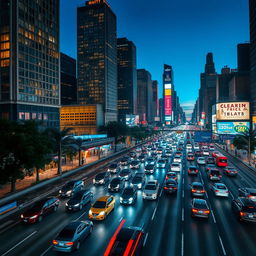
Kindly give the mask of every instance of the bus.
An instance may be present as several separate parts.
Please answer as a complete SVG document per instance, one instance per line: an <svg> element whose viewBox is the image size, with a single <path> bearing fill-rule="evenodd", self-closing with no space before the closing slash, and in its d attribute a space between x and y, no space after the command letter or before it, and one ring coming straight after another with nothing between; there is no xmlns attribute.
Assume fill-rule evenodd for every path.
<svg viewBox="0 0 256 256"><path fill-rule="evenodd" d="M227 157L220 154L216 154L215 156L216 164L218 167L226 167L228 165L228 161Z"/></svg>

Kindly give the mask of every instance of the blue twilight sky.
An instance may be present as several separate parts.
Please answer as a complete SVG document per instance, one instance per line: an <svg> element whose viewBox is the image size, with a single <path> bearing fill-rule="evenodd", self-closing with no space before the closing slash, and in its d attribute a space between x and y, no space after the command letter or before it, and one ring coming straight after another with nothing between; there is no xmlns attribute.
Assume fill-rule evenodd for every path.
<svg viewBox="0 0 256 256"><path fill-rule="evenodd" d="M172 65L174 72L174 84L186 113L189 114L198 95L198 91L200 84L200 73L204 71L205 57L208 52L213 52L216 69L218 73L225 64L232 68L236 68L236 44L249 41L249 21L248 0L131 0L107 0L117 17L117 33L118 37L125 37L134 42L137 47L137 67L147 69L152 75L152 79L156 80L160 83L159 94L160 98L162 94L162 76L164 63ZM85 0L61 0L61 51L75 58L76 58L76 7L84 5Z"/></svg>

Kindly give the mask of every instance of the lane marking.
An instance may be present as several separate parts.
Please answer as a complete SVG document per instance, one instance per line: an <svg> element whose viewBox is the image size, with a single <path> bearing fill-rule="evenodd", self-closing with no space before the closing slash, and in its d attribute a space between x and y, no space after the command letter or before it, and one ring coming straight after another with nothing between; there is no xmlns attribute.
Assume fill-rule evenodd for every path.
<svg viewBox="0 0 256 256"><path fill-rule="evenodd" d="M184 186L184 176L183 178L183 181L182 182Z"/></svg>
<svg viewBox="0 0 256 256"><path fill-rule="evenodd" d="M184 199L184 189L182 192L182 196Z"/></svg>
<svg viewBox="0 0 256 256"><path fill-rule="evenodd" d="M76 219L73 221L77 221L81 218L83 218L81 217L87 213L85 212Z"/></svg>
<svg viewBox="0 0 256 256"><path fill-rule="evenodd" d="M3 254L0 256L5 256L6 255L17 247L28 239L32 236L38 232L36 231L35 231L29 235L22 240L18 243Z"/></svg>
<svg viewBox="0 0 256 256"><path fill-rule="evenodd" d="M184 208L182 208L182 220L184 223Z"/></svg>
<svg viewBox="0 0 256 256"><path fill-rule="evenodd" d="M222 249L224 255L226 255L226 252L221 238L219 234L219 239Z"/></svg>
<svg viewBox="0 0 256 256"><path fill-rule="evenodd" d="M147 232L143 243L143 246L144 248L148 237L148 233Z"/></svg>
<svg viewBox="0 0 256 256"><path fill-rule="evenodd" d="M160 196L161 197L163 189L161 189Z"/></svg>
<svg viewBox="0 0 256 256"><path fill-rule="evenodd" d="M207 198L208 198L208 195L207 190L205 193Z"/></svg>
<svg viewBox="0 0 256 256"><path fill-rule="evenodd" d="M231 196L234 201L234 197L231 191L229 191L229 193Z"/></svg>
<svg viewBox="0 0 256 256"><path fill-rule="evenodd" d="M52 245L48 247L40 256L43 256L47 254L49 250L54 246Z"/></svg>
<svg viewBox="0 0 256 256"><path fill-rule="evenodd" d="M154 210L151 220L153 220L154 219L157 208L157 206Z"/></svg>
<svg viewBox="0 0 256 256"><path fill-rule="evenodd" d="M216 223L216 221L214 213L212 209L211 210L211 211L213 218L215 225Z"/></svg>
<svg viewBox="0 0 256 256"><path fill-rule="evenodd" d="M182 237L181 246L181 256L184 256L184 233L182 233Z"/></svg>

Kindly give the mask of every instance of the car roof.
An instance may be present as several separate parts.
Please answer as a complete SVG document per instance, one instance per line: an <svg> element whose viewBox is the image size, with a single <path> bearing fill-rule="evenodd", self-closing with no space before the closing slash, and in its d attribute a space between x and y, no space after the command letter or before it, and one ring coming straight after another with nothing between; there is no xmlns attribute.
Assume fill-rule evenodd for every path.
<svg viewBox="0 0 256 256"><path fill-rule="evenodd" d="M216 183L213 185L218 186L225 186L225 187L227 186L223 183Z"/></svg>
<svg viewBox="0 0 256 256"><path fill-rule="evenodd" d="M253 201L247 198L243 197L239 197L238 199L244 204L246 204L246 206L252 206L256 207L256 202Z"/></svg>
<svg viewBox="0 0 256 256"><path fill-rule="evenodd" d="M246 187L245 189L250 192L256 193L256 188L248 188Z"/></svg>
<svg viewBox="0 0 256 256"><path fill-rule="evenodd" d="M67 225L63 228L65 229L71 229L75 230L81 223L84 223L81 221L75 221L71 222Z"/></svg>
<svg viewBox="0 0 256 256"><path fill-rule="evenodd" d="M148 184L157 184L159 182L156 180L151 180L146 183Z"/></svg>
<svg viewBox="0 0 256 256"><path fill-rule="evenodd" d="M207 203L205 199L200 199L202 198L198 199L200 198L193 198L192 201L193 203L206 204L207 206Z"/></svg>
<svg viewBox="0 0 256 256"><path fill-rule="evenodd" d="M190 165L192 166L189 166L189 168L197 168L197 167L193 165L194 166Z"/></svg>
<svg viewBox="0 0 256 256"><path fill-rule="evenodd" d="M200 182L194 182L190 185L194 186L195 185L199 185L203 186L204 185Z"/></svg>

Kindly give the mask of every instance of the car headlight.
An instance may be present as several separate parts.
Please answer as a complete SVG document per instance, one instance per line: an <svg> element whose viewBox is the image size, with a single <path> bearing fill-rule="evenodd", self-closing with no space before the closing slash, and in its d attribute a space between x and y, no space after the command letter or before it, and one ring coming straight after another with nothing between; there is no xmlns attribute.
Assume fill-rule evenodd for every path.
<svg viewBox="0 0 256 256"><path fill-rule="evenodd" d="M89 214L92 215L92 210L89 210Z"/></svg>
<svg viewBox="0 0 256 256"><path fill-rule="evenodd" d="M30 219L34 219L38 217L38 215L33 215L35 216L30 217Z"/></svg>
<svg viewBox="0 0 256 256"><path fill-rule="evenodd" d="M24 215L22 213L20 217L23 218L24 218Z"/></svg>
<svg viewBox="0 0 256 256"><path fill-rule="evenodd" d="M100 182L98 183L103 184L104 180L104 179L98 181Z"/></svg>
<svg viewBox="0 0 256 256"><path fill-rule="evenodd" d="M157 196L157 193L153 193L152 196Z"/></svg>
<svg viewBox="0 0 256 256"><path fill-rule="evenodd" d="M129 198L128 201L131 202L133 201L133 198Z"/></svg>
<svg viewBox="0 0 256 256"><path fill-rule="evenodd" d="M68 206L68 203L64 204L67 206Z"/></svg>
<svg viewBox="0 0 256 256"><path fill-rule="evenodd" d="M138 185L138 188L141 188L142 186L142 184L140 182Z"/></svg>
<svg viewBox="0 0 256 256"><path fill-rule="evenodd" d="M120 198L120 202L123 202L123 198L121 196Z"/></svg>
<svg viewBox="0 0 256 256"><path fill-rule="evenodd" d="M146 196L146 193L144 192L143 191L142 196Z"/></svg>
<svg viewBox="0 0 256 256"><path fill-rule="evenodd" d="M76 207L77 207L81 204L78 203L73 206Z"/></svg>
<svg viewBox="0 0 256 256"><path fill-rule="evenodd" d="M96 181L94 180L96 179L93 179L93 183L94 185Z"/></svg>
<svg viewBox="0 0 256 256"><path fill-rule="evenodd" d="M109 183L108 188L111 188L111 185Z"/></svg>
<svg viewBox="0 0 256 256"><path fill-rule="evenodd" d="M60 195L62 192L62 190L59 190Z"/></svg>
<svg viewBox="0 0 256 256"><path fill-rule="evenodd" d="M101 211L98 215L104 215L105 213L105 211Z"/></svg>
<svg viewBox="0 0 256 256"><path fill-rule="evenodd" d="M65 193L68 194L68 195L72 193L72 191L70 190Z"/></svg>
<svg viewBox="0 0 256 256"><path fill-rule="evenodd" d="M116 188L119 188L121 186L118 184L117 183Z"/></svg>

